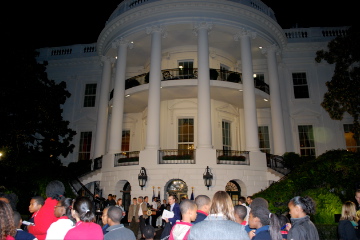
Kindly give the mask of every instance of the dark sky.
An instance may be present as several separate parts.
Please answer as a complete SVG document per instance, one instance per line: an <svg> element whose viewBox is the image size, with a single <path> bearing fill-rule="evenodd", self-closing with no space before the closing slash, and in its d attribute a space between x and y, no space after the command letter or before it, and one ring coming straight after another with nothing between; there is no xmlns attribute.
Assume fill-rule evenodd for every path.
<svg viewBox="0 0 360 240"><path fill-rule="evenodd" d="M79 0L64 0L62 1L25 1L23 4L18 1L7 1L3 11L8 17L2 21L3 28L5 39L11 42L17 42L21 44L28 44L36 48L43 47L52 47L79 44L94 43L112 12L114 11L121 0L109 0L98 2ZM263 0L263 2L273 9L277 18L278 22L282 28L289 28L297 26L304 27L349 26L359 13L355 13L356 9L354 5L354 0L337 1L337 4L332 3L328 0L304 0L300 1L292 0Z"/></svg>

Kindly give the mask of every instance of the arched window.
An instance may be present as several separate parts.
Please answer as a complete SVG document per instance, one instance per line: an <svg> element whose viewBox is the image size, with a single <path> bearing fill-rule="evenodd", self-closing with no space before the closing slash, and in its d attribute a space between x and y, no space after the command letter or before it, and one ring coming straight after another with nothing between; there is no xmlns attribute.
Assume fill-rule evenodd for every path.
<svg viewBox="0 0 360 240"><path fill-rule="evenodd" d="M231 181L228 182L225 188L225 190L230 196L232 200L234 206L238 204L239 197L241 196L241 189L239 185L236 181L231 180Z"/></svg>
<svg viewBox="0 0 360 240"><path fill-rule="evenodd" d="M171 181L170 181L168 185L167 190L168 195L172 195L173 194L177 196L179 203L184 198L188 199L188 195L187 194L188 190L188 186L187 185L183 180L179 179L175 179Z"/></svg>

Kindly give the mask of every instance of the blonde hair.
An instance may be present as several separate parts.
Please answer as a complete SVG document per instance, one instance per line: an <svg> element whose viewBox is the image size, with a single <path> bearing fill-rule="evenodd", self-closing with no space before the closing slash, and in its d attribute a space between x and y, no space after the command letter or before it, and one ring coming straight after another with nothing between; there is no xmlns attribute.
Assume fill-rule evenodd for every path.
<svg viewBox="0 0 360 240"><path fill-rule="evenodd" d="M342 206L341 218L339 219L341 220L358 221L358 218L356 214L356 207L354 203L350 201L346 201Z"/></svg>
<svg viewBox="0 0 360 240"><path fill-rule="evenodd" d="M213 197L210 209L210 214L217 214L221 213L222 214L229 220L231 220L235 222L234 209L234 207L231 199L229 195L229 194L224 191L219 191L215 193Z"/></svg>

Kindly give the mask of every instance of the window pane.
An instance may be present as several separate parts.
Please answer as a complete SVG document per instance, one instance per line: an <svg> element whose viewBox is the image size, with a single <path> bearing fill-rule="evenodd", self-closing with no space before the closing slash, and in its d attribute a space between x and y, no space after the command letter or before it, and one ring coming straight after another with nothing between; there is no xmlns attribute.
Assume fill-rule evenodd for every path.
<svg viewBox="0 0 360 240"><path fill-rule="evenodd" d="M299 125L298 128L299 137L300 149L300 155L303 156L314 156L316 155L315 150L315 144L314 140L313 129L312 125Z"/></svg>
<svg viewBox="0 0 360 240"><path fill-rule="evenodd" d="M186 118L184 119L178 119L178 149L193 149L194 147L194 120L191 118Z"/></svg>
<svg viewBox="0 0 360 240"><path fill-rule="evenodd" d="M294 94L295 98L309 98L309 93L307 81L306 77L306 73L294 73L292 74L293 82Z"/></svg>
<svg viewBox="0 0 360 240"><path fill-rule="evenodd" d="M230 129L231 127L231 123L227 121L222 121L222 132L223 146L223 150L231 150L231 133Z"/></svg>
<svg viewBox="0 0 360 240"><path fill-rule="evenodd" d="M94 107L95 105L96 96L96 92L97 84L86 84L84 98L84 102L83 106L86 107Z"/></svg>
<svg viewBox="0 0 360 240"><path fill-rule="evenodd" d="M258 128L259 146L260 150L263 152L270 153L270 144L269 135L268 126L259 126Z"/></svg>
<svg viewBox="0 0 360 240"><path fill-rule="evenodd" d="M346 147L348 151L355 152L357 152L360 148L359 144L354 137L353 126L353 124L344 124L344 135L346 143Z"/></svg>
<svg viewBox="0 0 360 240"><path fill-rule="evenodd" d="M78 157L78 161L83 160L89 160L90 158L91 144L92 136L92 132L81 132L80 136L79 153Z"/></svg>
<svg viewBox="0 0 360 240"><path fill-rule="evenodd" d="M130 130L125 130L123 131L122 132L122 142L121 151L129 151L130 141Z"/></svg>

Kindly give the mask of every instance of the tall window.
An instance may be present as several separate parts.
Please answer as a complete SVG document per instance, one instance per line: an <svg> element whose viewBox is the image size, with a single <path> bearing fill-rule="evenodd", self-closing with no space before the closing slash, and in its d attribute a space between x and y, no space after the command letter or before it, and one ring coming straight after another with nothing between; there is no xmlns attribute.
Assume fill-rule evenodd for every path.
<svg viewBox="0 0 360 240"><path fill-rule="evenodd" d="M316 156L315 151L315 145L314 138L313 129L312 125L299 125L298 128L299 135L300 149L300 155L303 156Z"/></svg>
<svg viewBox="0 0 360 240"><path fill-rule="evenodd" d="M83 106L86 107L93 107L95 106L96 92L97 84L86 84L84 99L84 103Z"/></svg>
<svg viewBox="0 0 360 240"><path fill-rule="evenodd" d="M190 118L185 118L183 119L178 119L178 150L193 150L194 148L194 119Z"/></svg>
<svg viewBox="0 0 360 240"><path fill-rule="evenodd" d="M130 147L130 130L123 130L122 133L122 142L121 151L129 151Z"/></svg>
<svg viewBox="0 0 360 240"><path fill-rule="evenodd" d="M355 152L360 151L360 146L359 141L358 143L354 137L353 126L353 124L344 124L344 135L346 143L346 146L348 151Z"/></svg>
<svg viewBox="0 0 360 240"><path fill-rule="evenodd" d="M231 123L227 121L222 121L222 134L223 146L223 150L231 150L231 144L232 146L231 139L231 131L230 126L231 128Z"/></svg>
<svg viewBox="0 0 360 240"><path fill-rule="evenodd" d="M255 73L257 74L253 74L254 79L262 82L265 82L265 79L264 74L260 73Z"/></svg>
<svg viewBox="0 0 360 240"><path fill-rule="evenodd" d="M305 98L309 98L309 93L307 80L306 75L307 74L303 72L301 73L292 73L293 83L294 91L294 95L296 99Z"/></svg>
<svg viewBox="0 0 360 240"><path fill-rule="evenodd" d="M268 126L259 126L258 129L259 147L261 151L266 153L270 153L270 148L269 133Z"/></svg>
<svg viewBox="0 0 360 240"><path fill-rule="evenodd" d="M92 137L92 133L91 131L89 132L81 132L80 136L79 153L78 157L78 161L84 160L88 160L90 159L91 143Z"/></svg>
<svg viewBox="0 0 360 240"><path fill-rule="evenodd" d="M193 75L193 61L191 60L183 60L185 61L180 61L178 62L179 70L179 75L185 78L191 78L189 77Z"/></svg>
<svg viewBox="0 0 360 240"><path fill-rule="evenodd" d="M226 80L229 73L228 73L230 68L227 66L223 64L220 64L220 79L225 81Z"/></svg>

